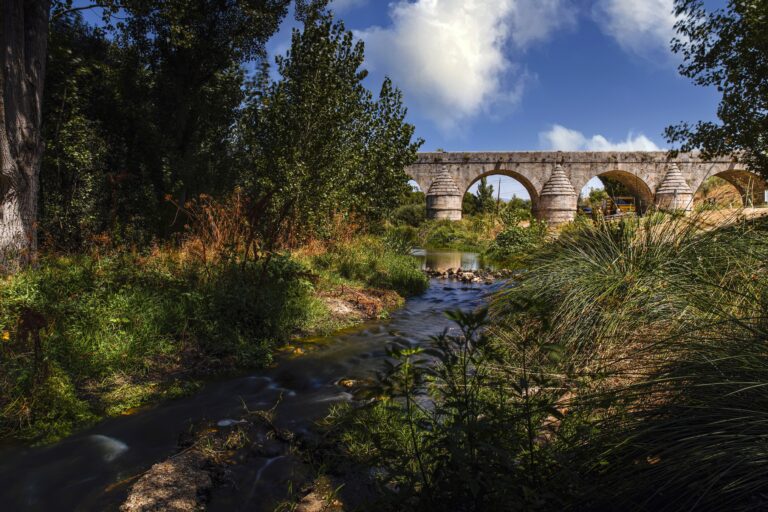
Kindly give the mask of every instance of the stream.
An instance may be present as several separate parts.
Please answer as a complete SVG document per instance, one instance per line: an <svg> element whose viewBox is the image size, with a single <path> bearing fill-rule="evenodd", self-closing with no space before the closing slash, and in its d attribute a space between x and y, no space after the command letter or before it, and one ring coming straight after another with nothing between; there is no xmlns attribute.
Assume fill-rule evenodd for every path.
<svg viewBox="0 0 768 512"><path fill-rule="evenodd" d="M117 510L127 494L126 486L110 487L115 483L145 471L152 465L175 453L180 435L190 430L191 425L205 419L216 421L240 417L244 403L250 410L267 409L279 402L275 410L274 425L299 433L309 432L315 422L326 414L331 404L354 399L349 391L338 384L341 379L360 380L373 377L382 368L388 344L395 341L419 345L451 325L443 312L457 308L472 309L484 304L487 295L502 285L462 284L454 281L432 280L427 292L407 300L404 307L391 314L389 319L369 322L322 339L304 342L310 350L300 357L279 356L273 368L256 370L242 376L209 383L193 395L156 405L129 416L111 418L55 444L43 447L10 446L0 449L0 509L11 511L90 511ZM276 486L284 487L284 456L274 456L249 469L251 474L241 475L241 480L250 482L250 489L211 503L211 510L260 510ZM435 269L460 267L473 270L481 263L476 253L417 251L414 255L421 259L423 266Z"/></svg>

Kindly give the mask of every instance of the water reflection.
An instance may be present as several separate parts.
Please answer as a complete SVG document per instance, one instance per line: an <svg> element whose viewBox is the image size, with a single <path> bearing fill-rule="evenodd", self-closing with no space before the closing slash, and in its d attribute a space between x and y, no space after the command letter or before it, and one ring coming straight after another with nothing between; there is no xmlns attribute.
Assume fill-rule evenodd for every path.
<svg viewBox="0 0 768 512"><path fill-rule="evenodd" d="M434 270L444 271L451 268L456 269L460 268L464 270L477 270L481 268L492 268L487 262L483 261L482 255L478 253L456 251L450 250L439 250L413 249L412 254L420 260L422 264L422 268L428 268Z"/></svg>

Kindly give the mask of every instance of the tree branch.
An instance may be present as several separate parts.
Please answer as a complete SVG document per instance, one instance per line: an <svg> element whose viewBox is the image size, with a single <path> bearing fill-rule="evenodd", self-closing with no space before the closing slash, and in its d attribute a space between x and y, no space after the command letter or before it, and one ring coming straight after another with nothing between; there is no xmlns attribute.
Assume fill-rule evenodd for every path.
<svg viewBox="0 0 768 512"><path fill-rule="evenodd" d="M121 8L121 6L117 4L108 3L96 3L88 5L75 7L54 12L51 17L51 21L56 20L62 17L75 12L87 10L95 8L111 9L116 8Z"/></svg>

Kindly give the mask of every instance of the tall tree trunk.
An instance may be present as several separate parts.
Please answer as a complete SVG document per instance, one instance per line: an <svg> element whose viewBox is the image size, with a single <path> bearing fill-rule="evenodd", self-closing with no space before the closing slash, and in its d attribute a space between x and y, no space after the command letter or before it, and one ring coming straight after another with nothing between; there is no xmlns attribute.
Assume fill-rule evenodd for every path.
<svg viewBox="0 0 768 512"><path fill-rule="evenodd" d="M36 231L40 166L43 148L41 129L42 103L47 47L50 0L0 0L0 104L0 270L12 270L30 263L35 258L37 247L37 235Z"/></svg>

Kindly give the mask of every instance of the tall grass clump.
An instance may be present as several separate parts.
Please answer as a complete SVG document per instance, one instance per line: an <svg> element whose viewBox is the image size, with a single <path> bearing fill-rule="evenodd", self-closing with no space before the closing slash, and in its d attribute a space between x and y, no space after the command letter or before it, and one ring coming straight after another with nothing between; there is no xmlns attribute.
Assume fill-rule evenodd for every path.
<svg viewBox="0 0 768 512"><path fill-rule="evenodd" d="M391 366L366 408L336 410L331 422L344 458L360 465L355 472L372 470L383 502L376 506L402 510L761 510L768 507L768 481L763 473L768 461L768 240L768 222L736 220L715 230L695 217L655 214L643 218L573 225L536 253L530 268L493 300L489 318L482 313L453 315L460 329L439 336L421 348L394 341Z"/></svg>
<svg viewBox="0 0 768 512"><path fill-rule="evenodd" d="M656 214L646 218L580 226L566 232L540 255L520 284L507 290L495 303L498 315L544 319L540 333L563 347L563 363L555 368L565 377L562 396L567 399L570 419L578 423L577 436L560 456L573 462L566 474L579 474L582 480L568 499L572 508L591 510L751 510L766 507L764 468L768 460L766 415L768 380L766 266L768 259L768 232L765 221L735 223L715 229L704 229L697 219Z"/></svg>
<svg viewBox="0 0 768 512"><path fill-rule="evenodd" d="M609 412L599 423L602 435L596 437L582 459L594 465L590 469L594 477L594 505L606 509L616 505L636 510L759 510L768 506L766 495L768 484L764 470L768 464L768 425L766 413L768 398L768 234L764 220L719 229L701 236L706 241L678 274L670 278L670 287L686 306L684 327L669 334L649 337L647 346L632 357L633 362L647 361L649 350L662 355L644 369L642 377L605 391L601 397L614 403L628 403L631 407ZM621 498L607 503L609 489Z"/></svg>
<svg viewBox="0 0 768 512"><path fill-rule="evenodd" d="M428 286L428 280L419 267L417 260L409 254L411 248L408 233L401 235L395 234L386 239L370 236L365 236L337 244L313 258L312 265L322 272L329 272L370 287L390 289L404 296L422 293Z"/></svg>
<svg viewBox="0 0 768 512"><path fill-rule="evenodd" d="M552 336L569 348L570 355L585 364L593 358L608 359L629 346L634 339L641 340L650 330L655 334L682 327L685 322L686 305L672 283L712 246L713 235L701 230L694 220L657 214L641 218L629 218L614 222L599 220L595 223L584 223L565 229L555 241L544 248L531 260L524 278L501 295L496 304L498 314L520 314L527 310L538 312L545 309Z"/></svg>

